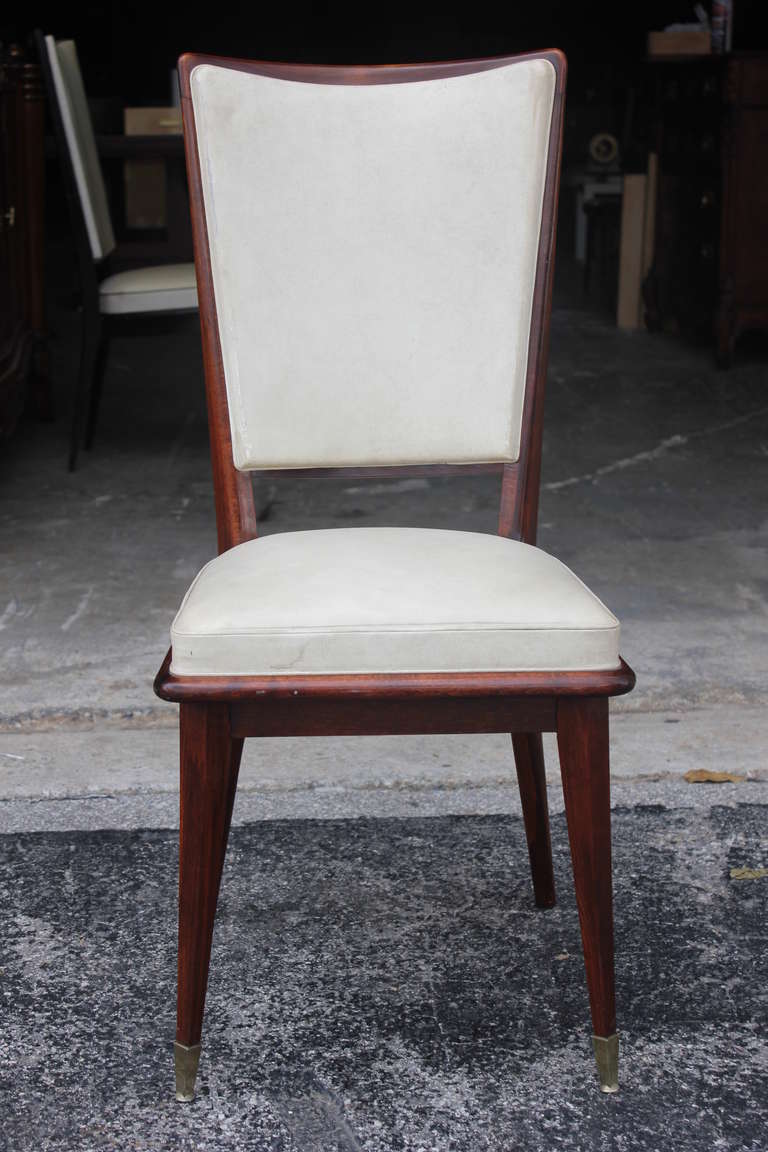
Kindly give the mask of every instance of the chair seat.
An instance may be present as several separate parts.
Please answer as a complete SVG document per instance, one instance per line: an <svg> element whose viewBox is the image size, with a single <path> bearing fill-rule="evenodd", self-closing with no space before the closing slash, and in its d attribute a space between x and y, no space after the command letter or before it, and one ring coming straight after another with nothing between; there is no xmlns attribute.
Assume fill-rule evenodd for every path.
<svg viewBox="0 0 768 1152"><path fill-rule="evenodd" d="M104 313L144 313L196 309L198 305L194 263L149 266L131 269L108 276L100 283L100 310Z"/></svg>
<svg viewBox="0 0 768 1152"><path fill-rule="evenodd" d="M249 541L221 554L202 569L190 588L172 625L172 672L176 675L291 675L350 673L570 670L612 669L619 666L619 623L613 615L564 564L540 549L501 537L469 532L403 528L351 528L284 533Z"/></svg>

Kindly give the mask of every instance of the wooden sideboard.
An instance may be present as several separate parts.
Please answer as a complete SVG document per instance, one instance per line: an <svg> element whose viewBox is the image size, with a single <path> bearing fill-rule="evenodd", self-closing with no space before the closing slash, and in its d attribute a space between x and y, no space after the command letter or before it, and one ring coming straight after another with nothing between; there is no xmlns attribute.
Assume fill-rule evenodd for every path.
<svg viewBox="0 0 768 1152"><path fill-rule="evenodd" d="M12 434L30 394L40 414L45 415L49 399L46 384L43 301L43 204L44 170L43 148L44 108L40 75L34 55L15 46L0 45L0 440Z"/></svg>
<svg viewBox="0 0 768 1152"><path fill-rule="evenodd" d="M655 146L659 157L654 258L644 289L648 326L655 329L677 330L690 337L713 340L718 362L725 366L731 362L738 335L748 328L768 328L768 53L735 53L725 56L665 58L650 63L655 111Z"/></svg>

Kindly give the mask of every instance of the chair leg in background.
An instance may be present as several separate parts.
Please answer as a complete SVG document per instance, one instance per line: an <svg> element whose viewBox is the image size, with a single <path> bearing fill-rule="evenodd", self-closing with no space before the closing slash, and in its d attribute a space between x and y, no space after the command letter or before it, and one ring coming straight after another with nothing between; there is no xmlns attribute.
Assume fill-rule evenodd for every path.
<svg viewBox="0 0 768 1152"><path fill-rule="evenodd" d="M611 855L608 702L606 698L566 698L558 701L557 734L576 897L580 922L593 1025L593 1041L602 1091L618 1091L618 1039L616 1028Z"/></svg>
<svg viewBox="0 0 768 1152"><path fill-rule="evenodd" d="M101 337L101 319L99 311L86 302L82 312L82 328L80 361L72 408L68 468L71 473L76 467L88 399L91 394L93 377L96 365Z"/></svg>
<svg viewBox="0 0 768 1152"><path fill-rule="evenodd" d="M512 740L529 854L536 906L549 909L556 904L543 747L541 733L514 733Z"/></svg>
<svg viewBox="0 0 768 1152"><path fill-rule="evenodd" d="M180 708L181 756L178 989L175 1058L177 1100L192 1100L199 1059L202 1025L216 907L234 801L243 741L232 739L227 704L182 703Z"/></svg>
<svg viewBox="0 0 768 1152"><path fill-rule="evenodd" d="M88 452L92 447L101 399L109 339L109 322L107 317L102 323L102 328L94 361L94 365L89 386L88 407L84 443L84 447Z"/></svg>

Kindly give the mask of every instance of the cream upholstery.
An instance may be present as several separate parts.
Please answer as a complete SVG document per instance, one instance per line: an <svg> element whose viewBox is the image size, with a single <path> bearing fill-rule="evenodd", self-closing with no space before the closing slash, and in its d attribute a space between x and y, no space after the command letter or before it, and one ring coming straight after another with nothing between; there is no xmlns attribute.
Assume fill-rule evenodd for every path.
<svg viewBox="0 0 768 1152"><path fill-rule="evenodd" d="M172 626L172 671L177 674L244 675L440 671L608 669L618 667L619 622L567 567L541 550L506 538L467 532L401 528L354 528L285 533L250 541L221 554L202 570L189 590Z"/></svg>
<svg viewBox="0 0 768 1152"><path fill-rule="evenodd" d="M207 64L193 68L191 83L235 463L239 469L515 460L518 454L535 270L555 81L554 67L538 58L462 76L417 82L338 85L286 81Z"/></svg>
<svg viewBox="0 0 768 1152"><path fill-rule="evenodd" d="M52 36L45 36L45 42L56 94L92 253L95 260L103 259L116 247L93 129L79 65L75 43L70 40L56 42Z"/></svg>
<svg viewBox="0 0 768 1152"><path fill-rule="evenodd" d="M122 272L106 277L100 284L100 310L105 313L141 313L191 309L197 309L197 295L194 263L142 267Z"/></svg>

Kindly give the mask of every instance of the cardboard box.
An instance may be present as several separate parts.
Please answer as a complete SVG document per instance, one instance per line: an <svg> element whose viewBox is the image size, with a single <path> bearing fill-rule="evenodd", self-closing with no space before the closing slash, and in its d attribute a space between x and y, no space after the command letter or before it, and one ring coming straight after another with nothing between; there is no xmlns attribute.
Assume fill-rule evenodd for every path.
<svg viewBox="0 0 768 1152"><path fill-rule="evenodd" d="M711 35L709 30L693 28L689 30L665 32L661 31L649 33L647 49L649 56L653 57L673 55L711 55Z"/></svg>
<svg viewBox="0 0 768 1152"><path fill-rule="evenodd" d="M146 229L160 229L166 227L166 205L165 166L162 161L153 160L149 161L129 161L125 163L125 206L126 224L129 228ZM124 109L124 130L126 135L153 135L178 134L182 133L181 110L173 107L130 107Z"/></svg>

